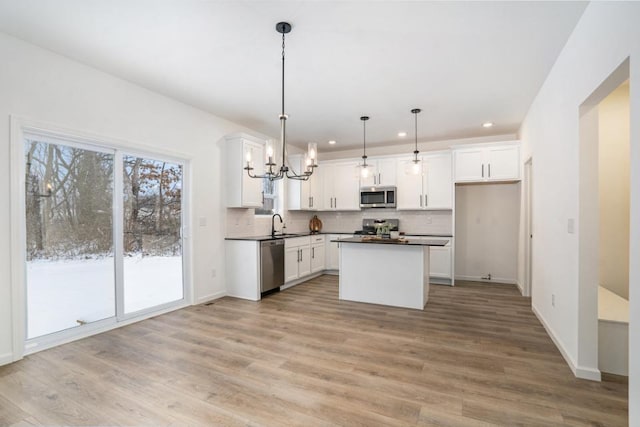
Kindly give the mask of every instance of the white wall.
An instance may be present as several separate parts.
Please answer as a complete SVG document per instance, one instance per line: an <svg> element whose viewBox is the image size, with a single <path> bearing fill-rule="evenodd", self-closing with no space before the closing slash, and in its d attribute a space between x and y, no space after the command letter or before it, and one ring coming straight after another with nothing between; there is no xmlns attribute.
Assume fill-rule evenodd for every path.
<svg viewBox="0 0 640 427"><path fill-rule="evenodd" d="M478 280L491 273L491 281L502 283L517 283L517 265L518 235L520 211L520 183L496 183L490 184L455 185L456 207L455 228L456 232L455 265L455 278L459 280Z"/></svg>
<svg viewBox="0 0 640 427"><path fill-rule="evenodd" d="M629 193L630 181L629 158L629 86L627 82L606 97L598 106L599 130L599 165L598 170L600 215L599 284L628 300L629 276Z"/></svg>
<svg viewBox="0 0 640 427"><path fill-rule="evenodd" d="M630 57L631 162L630 285L630 335L629 425L640 425L640 262L640 112L640 24L640 4L623 2L595 2L589 4L529 110L520 131L523 160L533 156L533 286L532 301L533 307L577 373L597 372L597 365L578 365L586 357L578 352L580 290L578 281L579 235L568 233L568 218L578 219L579 205L579 107L591 94L626 58ZM551 303L551 295L555 295L555 308Z"/></svg>
<svg viewBox="0 0 640 427"><path fill-rule="evenodd" d="M23 267L10 265L10 170L9 115L16 115L66 128L132 142L138 145L172 152L192 158L192 224L198 229L193 232L193 278L195 302L201 301L224 293L224 211L221 201L221 138L226 134L246 129L165 97L0 33L0 55L3 59L0 70L0 193L5 202L0 205L0 364L8 362L12 351L12 319L10 269ZM196 218L206 218L207 226L199 227ZM212 278L212 269L217 269L217 278Z"/></svg>

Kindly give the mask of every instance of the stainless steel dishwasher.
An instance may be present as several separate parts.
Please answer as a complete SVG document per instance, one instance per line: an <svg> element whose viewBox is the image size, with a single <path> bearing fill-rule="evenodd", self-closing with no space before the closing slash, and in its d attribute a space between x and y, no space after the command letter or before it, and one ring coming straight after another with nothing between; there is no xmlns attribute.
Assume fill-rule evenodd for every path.
<svg viewBox="0 0 640 427"><path fill-rule="evenodd" d="M261 294L278 288L284 284L284 239L262 241L260 245L260 284Z"/></svg>

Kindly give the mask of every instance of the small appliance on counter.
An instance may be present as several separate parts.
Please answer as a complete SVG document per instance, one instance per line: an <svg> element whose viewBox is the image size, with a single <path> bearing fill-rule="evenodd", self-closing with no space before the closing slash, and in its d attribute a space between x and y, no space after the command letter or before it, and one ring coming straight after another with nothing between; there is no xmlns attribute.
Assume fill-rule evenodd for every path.
<svg viewBox="0 0 640 427"><path fill-rule="evenodd" d="M388 224L389 232L391 233L399 231L399 219L363 219L362 224L362 229L354 232L355 235L377 235L377 224Z"/></svg>

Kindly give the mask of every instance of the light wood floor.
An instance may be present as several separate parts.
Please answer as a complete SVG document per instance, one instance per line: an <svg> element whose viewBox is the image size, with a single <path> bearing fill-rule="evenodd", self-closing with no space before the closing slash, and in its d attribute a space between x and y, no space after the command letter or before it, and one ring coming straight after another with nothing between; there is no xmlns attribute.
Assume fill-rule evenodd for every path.
<svg viewBox="0 0 640 427"><path fill-rule="evenodd" d="M601 383L575 379L530 309L530 299L522 298L514 286L463 282L454 288L433 285L425 312L337 301L337 277L323 276L255 303L226 297L211 304L192 307L26 357L17 363L0 368L0 425L333 425L446 425L453 426L502 425L589 425L622 426L627 424L627 384L612 377Z"/></svg>

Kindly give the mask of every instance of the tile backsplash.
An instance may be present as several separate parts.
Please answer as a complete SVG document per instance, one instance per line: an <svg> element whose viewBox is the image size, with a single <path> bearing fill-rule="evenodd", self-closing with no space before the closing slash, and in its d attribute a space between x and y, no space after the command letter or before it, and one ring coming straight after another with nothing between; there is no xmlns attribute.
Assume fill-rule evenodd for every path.
<svg viewBox="0 0 640 427"><path fill-rule="evenodd" d="M390 209L376 210L368 210L349 212L327 212L285 211L282 215L288 233L304 232L309 230L309 220L316 214L323 224L322 232L351 232L361 229L362 219L369 218L400 219L400 230L408 233L429 234L452 234L452 211L398 211ZM271 216L254 216L254 209L227 209L226 222L226 237L256 236L269 234L271 230ZM277 219L276 228L279 232L281 225Z"/></svg>

